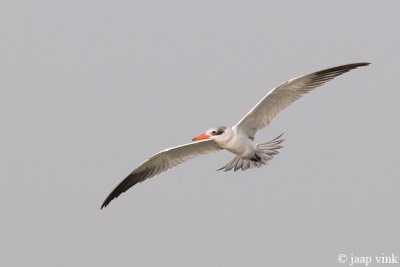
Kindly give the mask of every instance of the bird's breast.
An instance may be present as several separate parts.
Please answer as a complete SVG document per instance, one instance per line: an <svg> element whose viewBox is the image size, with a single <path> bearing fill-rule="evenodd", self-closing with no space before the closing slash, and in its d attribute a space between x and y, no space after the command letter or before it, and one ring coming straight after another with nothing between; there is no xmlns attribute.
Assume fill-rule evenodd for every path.
<svg viewBox="0 0 400 267"><path fill-rule="evenodd" d="M244 136L242 136L234 135L234 136L225 142L219 145L223 148L235 154L241 158L251 158L254 156L255 150L254 143L248 138Z"/></svg>

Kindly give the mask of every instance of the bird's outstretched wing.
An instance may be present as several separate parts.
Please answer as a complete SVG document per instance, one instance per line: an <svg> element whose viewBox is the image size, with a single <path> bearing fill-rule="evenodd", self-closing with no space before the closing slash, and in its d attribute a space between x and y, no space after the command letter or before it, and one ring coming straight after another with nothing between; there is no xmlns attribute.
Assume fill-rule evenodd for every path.
<svg viewBox="0 0 400 267"><path fill-rule="evenodd" d="M308 74L289 80L274 88L241 119L235 126L238 130L247 134L249 138L253 138L257 130L268 126L270 122L278 113L303 95L307 93L338 76L358 67L369 65L371 63L354 63L352 64L342 65Z"/></svg>
<svg viewBox="0 0 400 267"><path fill-rule="evenodd" d="M115 198L136 184L161 173L182 163L198 156L215 152L221 149L212 139L208 140L198 141L166 149L154 155L145 161L128 175L108 196L102 204L101 208L105 207Z"/></svg>

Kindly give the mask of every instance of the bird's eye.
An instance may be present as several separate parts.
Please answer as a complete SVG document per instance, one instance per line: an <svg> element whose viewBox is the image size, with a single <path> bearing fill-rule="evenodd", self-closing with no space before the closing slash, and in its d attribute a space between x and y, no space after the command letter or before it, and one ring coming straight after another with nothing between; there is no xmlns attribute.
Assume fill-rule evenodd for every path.
<svg viewBox="0 0 400 267"><path fill-rule="evenodd" d="M215 134L220 135L224 133L224 131L220 130Z"/></svg>
<svg viewBox="0 0 400 267"><path fill-rule="evenodd" d="M216 131L212 131L211 133L212 135L216 135L218 133Z"/></svg>

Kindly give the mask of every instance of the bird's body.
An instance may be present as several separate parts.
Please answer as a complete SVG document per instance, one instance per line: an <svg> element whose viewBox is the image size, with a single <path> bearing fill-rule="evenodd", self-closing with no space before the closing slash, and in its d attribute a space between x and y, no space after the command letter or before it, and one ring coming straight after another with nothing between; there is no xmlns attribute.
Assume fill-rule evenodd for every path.
<svg viewBox="0 0 400 267"><path fill-rule="evenodd" d="M222 148L225 149L242 158L250 159L254 156L256 147L254 142L246 136L239 131L236 127L231 128L227 127L225 130L223 135L213 140Z"/></svg>
<svg viewBox="0 0 400 267"><path fill-rule="evenodd" d="M154 155L142 163L115 188L104 201L101 208L105 207L114 199L134 185L158 174L197 156L212 153L224 149L229 151L235 155L234 159L218 170L246 170L250 168L259 167L263 166L277 154L282 142L281 135L267 142L261 143L255 143L254 138L257 130L268 126L271 120L283 109L305 94L328 81L342 74L358 67L369 65L371 63L355 63L340 66L304 75L285 82L273 89L263 98L235 125L231 127L220 126L212 128L194 138L193 142L178 146L166 149Z"/></svg>

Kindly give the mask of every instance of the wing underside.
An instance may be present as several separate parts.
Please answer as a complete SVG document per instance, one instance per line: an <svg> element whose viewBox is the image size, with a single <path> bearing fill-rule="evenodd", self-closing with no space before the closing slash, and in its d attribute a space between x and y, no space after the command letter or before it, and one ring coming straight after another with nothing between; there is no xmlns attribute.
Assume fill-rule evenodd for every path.
<svg viewBox="0 0 400 267"><path fill-rule="evenodd" d="M355 63L351 64L343 65L327 69L304 75L285 82L273 89L258 103L234 126L240 130L245 132L250 138L253 138L257 130L268 126L272 119L282 110L305 94L320 86L336 77L356 68L369 65L371 63Z"/></svg>
<svg viewBox="0 0 400 267"><path fill-rule="evenodd" d="M115 198L136 184L161 173L182 163L198 156L215 152L221 149L213 140L203 140L182 145L164 150L154 155L145 161L133 171L121 182L116 187L108 196L102 204L101 208L105 207Z"/></svg>

